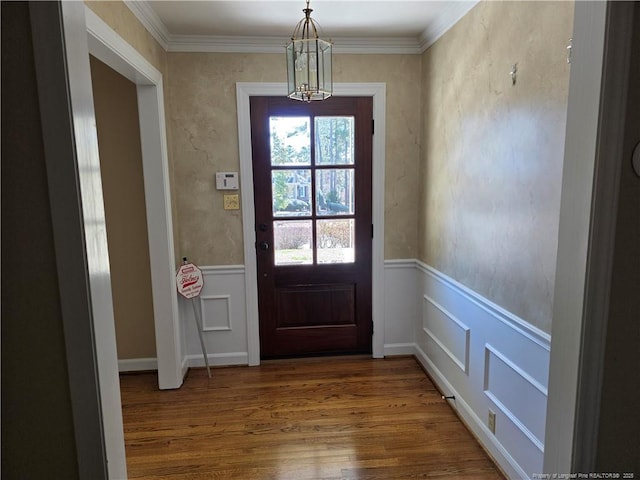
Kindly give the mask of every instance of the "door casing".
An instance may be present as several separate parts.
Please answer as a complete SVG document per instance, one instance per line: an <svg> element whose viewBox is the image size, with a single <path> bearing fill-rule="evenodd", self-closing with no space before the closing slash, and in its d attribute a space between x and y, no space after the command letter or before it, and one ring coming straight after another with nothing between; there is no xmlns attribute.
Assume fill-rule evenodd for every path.
<svg viewBox="0 0 640 480"><path fill-rule="evenodd" d="M237 100L240 171L242 194L243 229L247 323L248 361L249 365L260 365L257 278L257 266L254 246L256 240L254 228L255 211L254 204L251 139L249 97L254 96L286 96L287 86L283 83L252 83L238 82L236 86ZM375 359L384 357L384 187L385 165L385 119L386 83L335 83L333 96L371 96L373 100L373 115L376 132L373 136L372 175L372 216L374 227L372 250L372 313L374 329L372 341L372 355Z"/></svg>
<svg viewBox="0 0 640 480"><path fill-rule="evenodd" d="M120 37L93 12L85 6L88 52L131 81L136 84L139 112L147 223L151 274L159 389L172 389L180 387L187 369L185 354L182 350L182 336L177 296L175 292L175 255L174 251L168 154L164 108L163 78L161 73Z"/></svg>

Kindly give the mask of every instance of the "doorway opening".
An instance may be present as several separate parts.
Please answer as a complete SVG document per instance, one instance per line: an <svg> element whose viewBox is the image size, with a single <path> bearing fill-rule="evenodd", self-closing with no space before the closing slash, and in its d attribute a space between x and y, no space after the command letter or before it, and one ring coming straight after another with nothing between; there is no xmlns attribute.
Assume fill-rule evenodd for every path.
<svg viewBox="0 0 640 480"><path fill-rule="evenodd" d="M90 62L103 194L110 269L118 362L120 367L155 369L156 347L146 213L136 85L91 55Z"/></svg>
<svg viewBox="0 0 640 480"><path fill-rule="evenodd" d="M236 87L240 164L240 173L243 185L250 187L243 190L242 200L247 324L248 355L249 365L260 365L260 332L258 308L258 276L256 256L255 206L253 188L254 179L252 161L250 98L262 96L286 96L286 83L253 83L237 82ZM385 137L386 126L385 119L386 87L385 83L334 83L334 97L372 97L373 117L377 134L373 134L372 151L372 197L371 201L373 229L372 248L372 313L373 331L371 348L373 358L384 358L384 201Z"/></svg>
<svg viewBox="0 0 640 480"><path fill-rule="evenodd" d="M159 389L179 388L187 368L181 348L178 302L174 284L175 272L175 261L169 180L162 74L147 61L87 7L85 7L86 24L89 53L136 85L144 179L144 192L147 221L156 351Z"/></svg>

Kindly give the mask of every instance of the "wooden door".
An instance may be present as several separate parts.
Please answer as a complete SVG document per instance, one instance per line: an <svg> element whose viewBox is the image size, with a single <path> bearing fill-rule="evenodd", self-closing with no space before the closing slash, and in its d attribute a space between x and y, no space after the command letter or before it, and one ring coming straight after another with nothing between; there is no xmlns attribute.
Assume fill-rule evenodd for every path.
<svg viewBox="0 0 640 480"><path fill-rule="evenodd" d="M371 97L333 97L325 101L306 103L278 97L251 97L251 116L260 328L261 358L337 353L370 353L372 330L371 296L372 218L371 208L372 102Z"/></svg>

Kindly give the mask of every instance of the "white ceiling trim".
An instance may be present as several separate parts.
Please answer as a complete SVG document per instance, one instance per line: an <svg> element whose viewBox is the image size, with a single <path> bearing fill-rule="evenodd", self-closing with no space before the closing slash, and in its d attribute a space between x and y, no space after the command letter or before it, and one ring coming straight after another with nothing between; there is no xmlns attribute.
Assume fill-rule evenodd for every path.
<svg viewBox="0 0 640 480"><path fill-rule="evenodd" d="M162 21L145 1L135 0L124 0L125 4L153 37L168 52L210 52L233 53L281 53L288 39L279 37L187 35L175 35L170 33ZM333 38L334 53L355 54L418 54L425 51L472 9L480 0L468 2L452 2L445 14L427 26L419 38L405 37L382 38L378 37L340 38Z"/></svg>
<svg viewBox="0 0 640 480"><path fill-rule="evenodd" d="M175 52L211 52L234 53L284 53L287 40L280 37L205 36L173 35L168 46L168 51ZM333 52L339 54L421 54L420 44L417 38L399 38L332 38L334 46Z"/></svg>
<svg viewBox="0 0 640 480"><path fill-rule="evenodd" d="M433 22L428 25L420 36L419 40L421 52L423 52L431 46L460 20L474 7L478 4L480 0L475 0L468 2L452 2L444 14L440 16Z"/></svg>
<svg viewBox="0 0 640 480"><path fill-rule="evenodd" d="M168 50L171 39L171 35L162 21L146 2L134 0L123 0L124 3L142 24L145 28L163 48L166 52Z"/></svg>

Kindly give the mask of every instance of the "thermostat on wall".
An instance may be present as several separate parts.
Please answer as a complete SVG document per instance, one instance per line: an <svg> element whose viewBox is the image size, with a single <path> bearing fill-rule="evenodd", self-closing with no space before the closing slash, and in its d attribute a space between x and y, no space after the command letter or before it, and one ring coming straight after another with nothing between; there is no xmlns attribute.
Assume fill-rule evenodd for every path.
<svg viewBox="0 0 640 480"><path fill-rule="evenodd" d="M238 172L216 172L216 190L239 190Z"/></svg>

